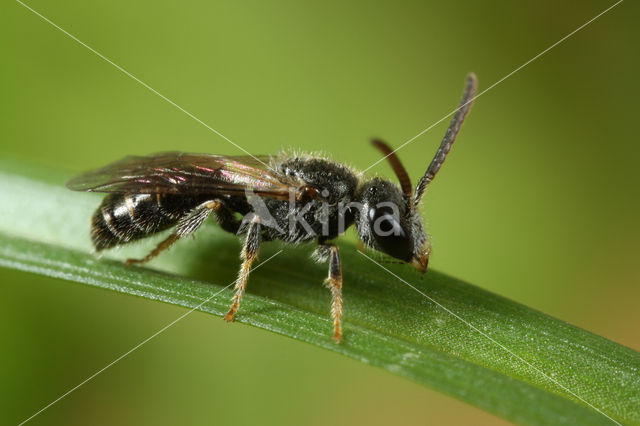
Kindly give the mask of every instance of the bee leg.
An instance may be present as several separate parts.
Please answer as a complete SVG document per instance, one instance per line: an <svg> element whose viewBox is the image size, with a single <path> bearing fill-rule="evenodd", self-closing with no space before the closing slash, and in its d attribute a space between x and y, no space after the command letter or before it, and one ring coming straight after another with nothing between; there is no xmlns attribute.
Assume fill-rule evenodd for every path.
<svg viewBox="0 0 640 426"><path fill-rule="evenodd" d="M221 200L213 200L202 203L178 221L175 232L158 244L156 248L143 258L139 259L127 259L126 265L137 264L142 264L151 260L175 243L179 239L192 233L200 227L211 213L220 209L222 205Z"/></svg>
<svg viewBox="0 0 640 426"><path fill-rule="evenodd" d="M333 244L325 244L321 242L314 253L314 256L317 260L324 261L328 258L329 262L328 276L325 280L325 285L331 290L332 298L331 312L334 328L334 339L338 344L342 339L342 285L342 275L341 260L338 247Z"/></svg>
<svg viewBox="0 0 640 426"><path fill-rule="evenodd" d="M249 226L244 245L241 254L243 261L235 285L235 293L232 304L229 311L223 318L228 322L232 322L237 311L244 293L252 264L257 257L261 240L260 220L258 216L254 216L253 220Z"/></svg>
<svg viewBox="0 0 640 426"><path fill-rule="evenodd" d="M242 222L234 216L234 212L228 207L223 205L223 207L216 211L216 218L219 225L222 229L228 232L233 234L237 234L240 229Z"/></svg>

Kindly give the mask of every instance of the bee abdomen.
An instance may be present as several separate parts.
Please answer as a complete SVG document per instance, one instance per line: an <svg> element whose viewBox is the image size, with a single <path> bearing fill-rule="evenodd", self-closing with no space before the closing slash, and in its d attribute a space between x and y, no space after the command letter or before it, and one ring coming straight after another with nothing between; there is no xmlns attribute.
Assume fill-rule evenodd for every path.
<svg viewBox="0 0 640 426"><path fill-rule="evenodd" d="M93 244L98 251L140 239L173 226L181 216L182 212L167 210L163 207L162 197L150 194L109 194L104 199L92 217L91 228L91 236Z"/></svg>

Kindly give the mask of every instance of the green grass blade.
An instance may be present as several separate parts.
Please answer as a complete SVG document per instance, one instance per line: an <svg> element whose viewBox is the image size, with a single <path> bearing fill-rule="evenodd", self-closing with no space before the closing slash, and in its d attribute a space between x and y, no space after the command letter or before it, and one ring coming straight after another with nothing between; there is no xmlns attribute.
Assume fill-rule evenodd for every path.
<svg viewBox="0 0 640 426"><path fill-rule="evenodd" d="M358 254L353 245L341 244L344 271L345 339L341 346L331 342L332 326L329 317L330 292L321 285L327 269L308 260L311 247L291 247L265 243L261 256L264 261L284 248L283 252L254 271L237 320L337 352L408 378L516 422L532 424L640 424L640 354L632 350L548 316L435 271L430 271L422 281L414 270L397 265L389 269L459 317L451 314ZM146 268L126 268L121 259L146 253L156 241L150 241L111 252L99 260L92 255L88 235L88 219L101 198L93 194L71 192L62 187L67 175L0 161L0 266L61 278L220 315L228 309L231 289L221 290L233 281L239 264L239 243L235 236L224 233L211 223L199 231L196 239L181 242Z"/></svg>

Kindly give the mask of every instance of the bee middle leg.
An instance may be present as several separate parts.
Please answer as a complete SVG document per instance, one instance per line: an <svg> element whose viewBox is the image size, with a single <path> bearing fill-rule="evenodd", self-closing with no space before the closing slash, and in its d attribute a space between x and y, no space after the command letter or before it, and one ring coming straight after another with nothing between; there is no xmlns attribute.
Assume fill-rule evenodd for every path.
<svg viewBox="0 0 640 426"><path fill-rule="evenodd" d="M212 212L216 212L220 210L223 203L219 200L212 200L203 203L196 207L182 218L178 222L175 231L164 240L159 243L156 248L143 258L139 259L127 259L126 265L137 264L142 264L151 260L168 248L181 238L191 234L197 230Z"/></svg>
<svg viewBox="0 0 640 426"><path fill-rule="evenodd" d="M232 304L229 311L223 318L228 322L232 322L238 309L245 290L252 264L257 257L261 240L261 228L260 219L256 214L253 218L249 226L244 245L242 251L241 256L243 260L235 285L235 293Z"/></svg>
<svg viewBox="0 0 640 426"><path fill-rule="evenodd" d="M321 242L314 252L314 256L317 260L324 261L329 260L328 276L325 280L325 285L331 290L332 296L331 312L334 328L334 339L338 344L342 339L342 313L343 309L342 288L342 275L341 260L338 247L333 244L328 244Z"/></svg>

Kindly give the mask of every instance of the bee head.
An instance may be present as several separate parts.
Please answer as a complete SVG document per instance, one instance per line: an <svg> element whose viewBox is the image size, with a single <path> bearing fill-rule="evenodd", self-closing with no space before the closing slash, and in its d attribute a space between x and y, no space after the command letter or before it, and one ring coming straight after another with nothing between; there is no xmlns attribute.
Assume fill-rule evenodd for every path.
<svg viewBox="0 0 640 426"><path fill-rule="evenodd" d="M356 216L356 224L360 238L367 245L412 265L423 273L426 271L431 250L428 238L424 230L419 210L420 203L428 185L432 181L444 162L469 111L476 92L477 80L474 74L468 74L464 93L460 106L456 111L443 139L425 174L418 183L414 192L408 175L394 151L386 143L375 139L372 144L381 151L392 167L399 181L400 187L380 178L375 178L363 184L358 192L358 200L362 205L360 214Z"/></svg>
<svg viewBox="0 0 640 426"><path fill-rule="evenodd" d="M424 273L428 262L428 240L423 227L419 211L413 207L413 202L392 182L379 178L375 178L361 185L356 197L361 207L355 215L356 225L360 239L368 246L404 262L410 263Z"/></svg>

